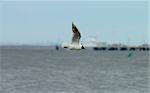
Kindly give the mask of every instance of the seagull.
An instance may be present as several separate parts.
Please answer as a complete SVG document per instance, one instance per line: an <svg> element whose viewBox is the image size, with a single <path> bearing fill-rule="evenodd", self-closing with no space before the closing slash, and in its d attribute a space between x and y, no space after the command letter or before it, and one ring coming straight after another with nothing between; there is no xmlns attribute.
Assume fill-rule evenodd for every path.
<svg viewBox="0 0 150 93"><path fill-rule="evenodd" d="M72 24L72 29L73 35L71 44L64 46L64 48L68 48L72 50L76 50L85 49L84 47L80 42L81 34L76 26L77 25L74 25L73 21Z"/></svg>

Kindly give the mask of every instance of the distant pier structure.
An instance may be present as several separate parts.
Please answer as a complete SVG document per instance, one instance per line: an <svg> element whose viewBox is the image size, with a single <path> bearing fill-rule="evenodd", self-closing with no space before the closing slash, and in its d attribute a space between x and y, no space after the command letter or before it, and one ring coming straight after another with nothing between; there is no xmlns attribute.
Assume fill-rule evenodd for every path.
<svg viewBox="0 0 150 93"><path fill-rule="evenodd" d="M146 44L141 45L137 46L130 46L119 44L111 44L113 45L99 46L95 46L93 49L95 50L104 51L108 50L106 51L150 51L150 45Z"/></svg>
<svg viewBox="0 0 150 93"><path fill-rule="evenodd" d="M107 48L105 47L94 47L94 50L107 50Z"/></svg>
<svg viewBox="0 0 150 93"><path fill-rule="evenodd" d="M130 46L129 51L135 51L139 49L136 47L131 47Z"/></svg>

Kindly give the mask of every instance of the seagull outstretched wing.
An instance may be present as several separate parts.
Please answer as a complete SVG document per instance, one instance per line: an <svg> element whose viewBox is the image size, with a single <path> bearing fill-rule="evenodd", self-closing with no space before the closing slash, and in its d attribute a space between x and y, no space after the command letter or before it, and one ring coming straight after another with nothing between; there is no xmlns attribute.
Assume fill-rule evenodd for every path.
<svg viewBox="0 0 150 93"><path fill-rule="evenodd" d="M73 35L72 40L72 44L79 44L79 43L81 36L81 35L77 27L72 23L72 29Z"/></svg>

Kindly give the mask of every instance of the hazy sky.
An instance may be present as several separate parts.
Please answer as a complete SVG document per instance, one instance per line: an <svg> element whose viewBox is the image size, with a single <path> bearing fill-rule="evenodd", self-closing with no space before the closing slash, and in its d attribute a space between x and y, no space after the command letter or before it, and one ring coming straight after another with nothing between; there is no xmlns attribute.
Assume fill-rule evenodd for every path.
<svg viewBox="0 0 150 93"><path fill-rule="evenodd" d="M94 38L98 41L111 43L140 44L148 42L148 3L143 1L20 1L22 2L16 1L1 2L0 7L0 34L1 38L0 40L1 44L45 44L67 42L71 42L72 32L72 20L80 30L82 37L80 41L85 42L89 40L89 38Z"/></svg>

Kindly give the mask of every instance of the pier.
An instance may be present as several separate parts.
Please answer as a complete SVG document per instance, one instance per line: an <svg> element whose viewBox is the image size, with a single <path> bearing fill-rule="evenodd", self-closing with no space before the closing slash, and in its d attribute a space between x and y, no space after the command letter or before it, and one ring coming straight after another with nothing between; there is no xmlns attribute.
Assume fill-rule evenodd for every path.
<svg viewBox="0 0 150 93"><path fill-rule="evenodd" d="M94 47L93 50L95 50L98 51L96 50L101 51L150 51L150 47Z"/></svg>

